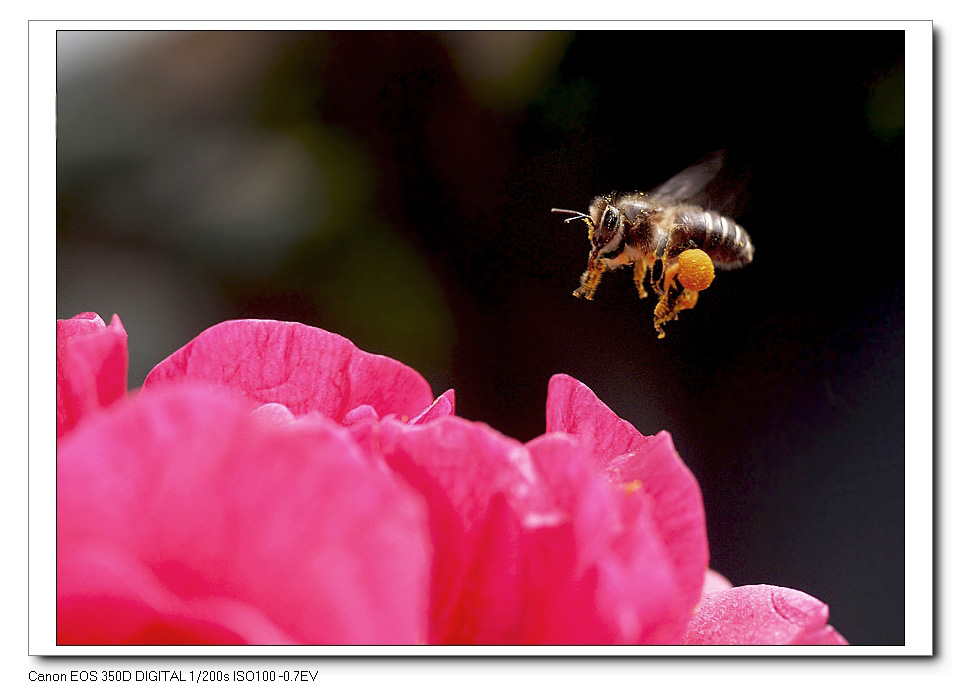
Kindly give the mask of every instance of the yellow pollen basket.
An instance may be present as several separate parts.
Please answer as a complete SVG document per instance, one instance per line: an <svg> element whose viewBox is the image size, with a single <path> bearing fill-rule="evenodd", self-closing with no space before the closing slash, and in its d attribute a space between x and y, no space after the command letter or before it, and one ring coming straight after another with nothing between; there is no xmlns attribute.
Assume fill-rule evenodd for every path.
<svg viewBox="0 0 961 696"><path fill-rule="evenodd" d="M703 251L699 249L690 249L678 255L678 266L677 277L680 283L685 289L697 292L704 290L712 284L715 274L714 266L710 257Z"/></svg>

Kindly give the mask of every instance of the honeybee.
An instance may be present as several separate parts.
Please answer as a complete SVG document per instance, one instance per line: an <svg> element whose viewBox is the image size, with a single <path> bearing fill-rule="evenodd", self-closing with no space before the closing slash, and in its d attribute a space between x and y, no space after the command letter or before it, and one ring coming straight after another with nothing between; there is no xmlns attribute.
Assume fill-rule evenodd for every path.
<svg viewBox="0 0 961 696"><path fill-rule="evenodd" d="M654 326L659 338L664 338L663 324L676 318L680 311L692 308L697 302L698 294L712 283L715 269L732 269L746 265L753 260L754 247L745 229L729 217L706 206L714 207L705 190L715 178L723 165L724 153L720 150L698 161L650 192L614 193L594 197L587 213L555 208L551 212L572 215L565 222L585 220L591 247L587 269L582 275L574 296L592 300L605 270L634 265L634 283L641 298L646 298L645 276L659 299L654 311ZM729 197L721 207L733 207L733 198Z"/></svg>

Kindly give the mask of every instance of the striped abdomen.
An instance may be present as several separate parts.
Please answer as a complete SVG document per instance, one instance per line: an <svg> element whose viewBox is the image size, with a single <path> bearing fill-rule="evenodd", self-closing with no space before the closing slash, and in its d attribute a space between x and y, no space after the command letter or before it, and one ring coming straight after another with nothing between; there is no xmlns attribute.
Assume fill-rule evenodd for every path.
<svg viewBox="0 0 961 696"><path fill-rule="evenodd" d="M724 269L737 268L751 262L753 258L754 247L745 229L729 218L709 210L697 209L685 209L677 212L674 218L667 246L668 257L673 258L685 250L698 247L710 256L716 267Z"/></svg>

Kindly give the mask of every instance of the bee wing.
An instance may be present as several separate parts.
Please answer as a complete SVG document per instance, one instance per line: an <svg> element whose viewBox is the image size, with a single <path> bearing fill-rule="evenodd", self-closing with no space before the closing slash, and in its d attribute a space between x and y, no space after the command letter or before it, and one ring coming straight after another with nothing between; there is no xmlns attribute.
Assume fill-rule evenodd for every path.
<svg viewBox="0 0 961 696"><path fill-rule="evenodd" d="M725 153L719 150L707 155L651 191L649 197L667 202L692 202L701 196L707 186L717 175L723 166Z"/></svg>
<svg viewBox="0 0 961 696"><path fill-rule="evenodd" d="M699 206L735 218L743 214L747 207L747 186L750 173L745 166L735 171L725 167L726 153L721 149L705 156L650 192L651 199L674 203L685 203Z"/></svg>

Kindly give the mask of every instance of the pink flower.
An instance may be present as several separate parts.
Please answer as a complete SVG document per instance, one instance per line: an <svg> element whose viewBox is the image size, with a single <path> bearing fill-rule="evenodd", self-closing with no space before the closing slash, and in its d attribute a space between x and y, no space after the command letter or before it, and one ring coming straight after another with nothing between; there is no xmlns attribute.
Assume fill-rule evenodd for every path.
<svg viewBox="0 0 961 696"><path fill-rule="evenodd" d="M137 397L97 410L58 443L58 637L63 643L303 643L608 644L619 643L844 642L826 623L826 607L803 593L781 588L733 588L710 570L701 491L664 432L646 438L608 409L586 386L565 375L554 376L548 388L546 434L525 444L455 415L453 391L434 399L424 378L395 360L365 353L342 337L302 325L268 321L233 321L212 327L154 368Z"/></svg>

